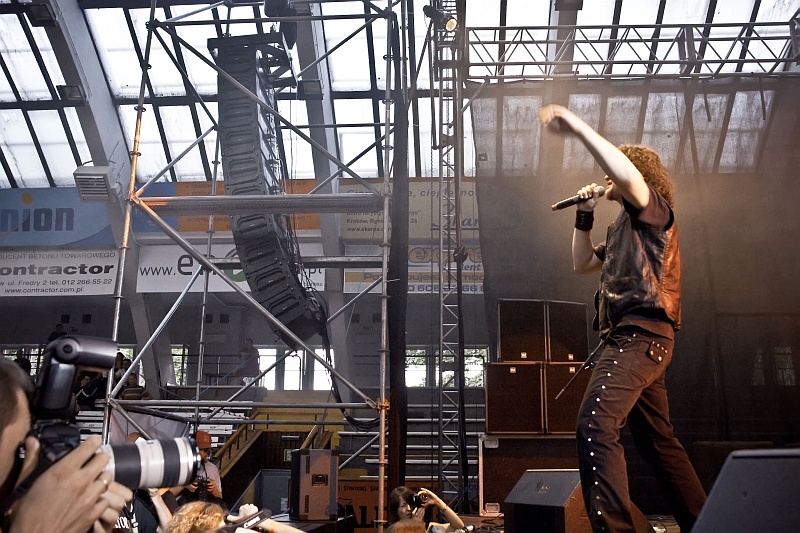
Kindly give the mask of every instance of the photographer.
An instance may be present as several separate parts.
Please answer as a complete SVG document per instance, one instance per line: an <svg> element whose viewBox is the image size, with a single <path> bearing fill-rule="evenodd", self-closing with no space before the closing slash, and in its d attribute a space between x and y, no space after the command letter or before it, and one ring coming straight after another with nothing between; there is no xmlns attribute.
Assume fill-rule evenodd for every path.
<svg viewBox="0 0 800 533"><path fill-rule="evenodd" d="M434 493L424 488L416 493L407 487L401 486L394 489L390 494L388 500L388 516L387 525L389 526L403 519L413 519L423 522L427 531L441 531L452 532L458 529L464 528L464 523L458 515ZM437 523L432 521L433 508L438 509L447 523Z"/></svg>
<svg viewBox="0 0 800 533"><path fill-rule="evenodd" d="M220 474L218 468L210 460L212 445L212 440L209 433L201 430L196 432L194 437L201 457L202 462L197 475L197 479L190 484L185 486L178 496L178 503L182 504L193 501L205 501L218 503L225 506L222 495Z"/></svg>
<svg viewBox="0 0 800 533"><path fill-rule="evenodd" d="M132 495L130 490L112 480L112 475L102 471L110 458L105 454L95 454L101 443L99 437L91 437L43 472L31 485L27 491L7 508L7 499L19 482L24 481L37 465L40 453L40 443L35 437L26 437L31 425L28 396L31 392L31 383L17 365L5 358L0 358L0 422L0 503L2 514L0 529L3 533L31 533L56 531L62 533L110 532L122 507ZM19 459L18 449L24 445L25 460Z"/></svg>

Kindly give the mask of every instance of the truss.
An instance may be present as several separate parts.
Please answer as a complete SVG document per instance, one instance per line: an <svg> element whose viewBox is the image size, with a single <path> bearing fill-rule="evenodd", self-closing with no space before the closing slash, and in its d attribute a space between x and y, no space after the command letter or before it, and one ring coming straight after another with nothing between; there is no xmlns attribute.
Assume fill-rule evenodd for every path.
<svg viewBox="0 0 800 533"><path fill-rule="evenodd" d="M589 26L490 27L468 28L466 32L467 79L473 81L573 79L616 79L670 77L714 78L740 76L770 76L800 74L796 68L800 59L800 14L785 23L714 24L691 25ZM559 39L554 37L560 30L567 38Z"/></svg>

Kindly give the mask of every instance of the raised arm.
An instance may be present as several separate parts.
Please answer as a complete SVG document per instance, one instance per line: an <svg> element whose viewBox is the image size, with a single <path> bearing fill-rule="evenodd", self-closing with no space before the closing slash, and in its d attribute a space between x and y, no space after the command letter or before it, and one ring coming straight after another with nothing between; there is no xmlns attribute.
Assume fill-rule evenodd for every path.
<svg viewBox="0 0 800 533"><path fill-rule="evenodd" d="M635 207L641 209L647 206L650 196L648 187L642 175L629 159L615 146L593 129L585 122L572 112L562 106L556 105L547 105L540 110L540 121L543 127L554 133L575 135L586 147L622 196Z"/></svg>

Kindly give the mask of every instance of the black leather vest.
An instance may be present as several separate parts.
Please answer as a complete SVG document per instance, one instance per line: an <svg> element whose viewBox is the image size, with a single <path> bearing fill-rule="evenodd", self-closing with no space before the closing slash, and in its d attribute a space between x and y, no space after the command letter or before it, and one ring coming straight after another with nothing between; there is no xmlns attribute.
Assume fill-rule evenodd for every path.
<svg viewBox="0 0 800 533"><path fill-rule="evenodd" d="M677 227L675 222L666 230L661 231L634 227L628 213L623 209L608 231L597 302L599 329L602 334L619 325L623 319L632 315L648 319L657 319L669 322L675 331L680 328L681 263Z"/></svg>

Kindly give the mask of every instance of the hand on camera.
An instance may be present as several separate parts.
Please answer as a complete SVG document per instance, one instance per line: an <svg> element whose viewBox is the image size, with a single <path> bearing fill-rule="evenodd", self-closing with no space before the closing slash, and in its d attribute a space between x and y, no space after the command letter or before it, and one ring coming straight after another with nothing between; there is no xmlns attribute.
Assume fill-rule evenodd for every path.
<svg viewBox="0 0 800 533"><path fill-rule="evenodd" d="M441 509L445 509L446 505L437 495L428 489L422 488L417 494L422 501L422 507L425 508L431 506L435 506Z"/></svg>
<svg viewBox="0 0 800 533"><path fill-rule="evenodd" d="M99 437L92 436L42 473L25 494L12 507L10 533L33 533L57 531L61 533L85 533L91 529L95 533L110 532L124 505L133 495L130 490L112 480L112 475L102 471L109 459L108 455L95 453L101 444ZM40 447L39 441L33 437L28 437L25 442L25 459L19 480L24 480L35 467L39 457Z"/></svg>

